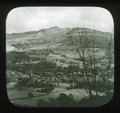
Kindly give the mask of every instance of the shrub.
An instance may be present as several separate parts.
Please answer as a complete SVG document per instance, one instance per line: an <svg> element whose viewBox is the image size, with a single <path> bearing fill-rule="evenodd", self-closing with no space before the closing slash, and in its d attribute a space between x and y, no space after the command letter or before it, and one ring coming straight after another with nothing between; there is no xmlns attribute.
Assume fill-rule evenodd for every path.
<svg viewBox="0 0 120 113"><path fill-rule="evenodd" d="M84 98L79 101L79 106L80 106L83 107L81 106L86 107L90 107L94 106L92 107L99 106L103 105L107 103L111 100L113 94L111 92L111 94L103 96L93 96L88 98Z"/></svg>
<svg viewBox="0 0 120 113"><path fill-rule="evenodd" d="M30 98L34 97L33 93L29 92L28 95L29 99Z"/></svg>
<svg viewBox="0 0 120 113"><path fill-rule="evenodd" d="M41 92L48 93L52 91L53 91L54 87L54 85L50 84L46 84L41 90Z"/></svg>
<svg viewBox="0 0 120 113"><path fill-rule="evenodd" d="M60 106L63 107L70 107L77 106L77 103L74 99L72 94L69 95L69 96L63 93L61 93L57 99L57 101L58 101Z"/></svg>

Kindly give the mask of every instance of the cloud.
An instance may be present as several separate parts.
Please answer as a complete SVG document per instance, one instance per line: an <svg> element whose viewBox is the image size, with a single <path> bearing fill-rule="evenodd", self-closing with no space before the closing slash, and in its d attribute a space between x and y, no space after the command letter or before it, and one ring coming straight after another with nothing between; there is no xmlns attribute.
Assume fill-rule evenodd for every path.
<svg viewBox="0 0 120 113"><path fill-rule="evenodd" d="M21 32L38 30L44 28L53 27L51 26L68 27L73 27L77 26L82 27L84 26L85 27L93 28L93 25L95 29L96 29L104 31L109 31L111 32L113 28L113 21L112 16L109 11L108 11L105 9L97 7L18 7L20 8L16 8L11 11L10 12L7 17L6 24L6 32L10 33L15 32Z"/></svg>

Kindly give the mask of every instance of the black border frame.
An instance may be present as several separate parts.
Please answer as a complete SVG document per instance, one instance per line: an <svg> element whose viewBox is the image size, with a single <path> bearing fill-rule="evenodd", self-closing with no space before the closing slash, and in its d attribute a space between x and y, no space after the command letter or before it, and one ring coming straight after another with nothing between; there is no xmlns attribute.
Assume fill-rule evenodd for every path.
<svg viewBox="0 0 120 113"><path fill-rule="evenodd" d="M73 1L75 2L69 1L70 2L64 1L36 1L18 0L16 3L14 0L11 0L7 1L2 1L0 4L0 111L1 113L6 112L16 113L26 112L24 113L35 112L35 113L47 111L50 112L62 112L62 111L66 112L70 111L71 112L77 112L79 109L79 112L115 112L119 110L120 102L120 81L119 70L120 60L119 51L120 43L119 45L120 39L120 17L120 13L119 15L120 10L119 5L118 3L108 2L89 2L85 0L80 2ZM114 51L115 59L115 68L114 73L115 71L114 79L115 77L114 90L114 96L110 102L105 105L100 107L88 108L25 108L17 107L10 103L8 97L7 98L6 83L6 29L6 18L9 11L17 7L21 7L23 6L93 6L102 7L108 10L112 14L114 22L114 45L115 53Z"/></svg>

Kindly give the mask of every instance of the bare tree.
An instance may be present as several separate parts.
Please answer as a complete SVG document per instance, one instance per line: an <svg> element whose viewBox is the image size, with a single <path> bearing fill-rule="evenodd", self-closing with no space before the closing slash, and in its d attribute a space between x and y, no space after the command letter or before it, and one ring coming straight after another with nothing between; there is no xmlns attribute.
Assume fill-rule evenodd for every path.
<svg viewBox="0 0 120 113"><path fill-rule="evenodd" d="M87 60L85 56L87 50L88 44L88 40L87 31L84 32L83 30L85 29L83 27L81 32L80 33L79 28L75 28L73 29L67 33L67 37L71 42L79 56L79 60L83 62L82 63L83 67L82 66L83 70L83 76L85 76L87 81L88 87L89 96L91 97L92 95L92 91L91 87L90 78L88 71L88 65ZM75 31L77 31L78 29L77 35L79 39L79 43L74 40L76 39L72 39L75 37L73 35ZM84 35L85 33L85 37Z"/></svg>

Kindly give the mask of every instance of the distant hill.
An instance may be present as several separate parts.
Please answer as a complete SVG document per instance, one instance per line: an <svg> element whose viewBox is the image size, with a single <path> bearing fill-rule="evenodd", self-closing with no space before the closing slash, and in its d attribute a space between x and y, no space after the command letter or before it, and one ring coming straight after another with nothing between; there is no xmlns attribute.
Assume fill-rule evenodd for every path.
<svg viewBox="0 0 120 113"><path fill-rule="evenodd" d="M15 50L22 51L39 50L43 50L48 48L52 50L53 51L70 51L72 47L73 46L71 42L67 36L67 34L68 32L72 34L73 35L72 39L78 43L79 43L79 39L78 32L83 32L82 36L86 36L86 32L87 32L88 40L89 42L88 47L91 47L92 45L93 33L96 38L95 40L96 42L96 47L98 48L102 48L106 47L107 44L109 39L109 36L112 36L112 34L108 32L104 32L96 30L85 28L62 28L55 26L50 28L38 30L39 31L33 31L20 33L16 33L6 34L6 40L7 52L10 51Z"/></svg>

